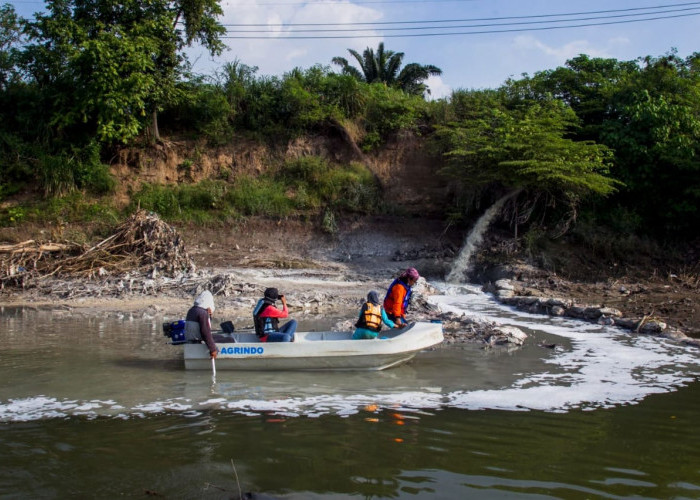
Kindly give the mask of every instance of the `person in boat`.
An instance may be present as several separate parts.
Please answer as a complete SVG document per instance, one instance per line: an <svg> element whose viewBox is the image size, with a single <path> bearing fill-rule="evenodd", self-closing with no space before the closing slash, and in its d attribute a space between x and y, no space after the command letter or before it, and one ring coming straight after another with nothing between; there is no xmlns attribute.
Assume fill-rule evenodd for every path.
<svg viewBox="0 0 700 500"><path fill-rule="evenodd" d="M195 298L194 305L188 310L185 321L185 338L189 341L204 341L210 353L210 358L217 358L218 349L213 338L211 328L211 318L215 309L213 297L210 291L204 291Z"/></svg>
<svg viewBox="0 0 700 500"><path fill-rule="evenodd" d="M392 282L387 291L383 304L383 306L386 311L388 318L400 327L408 325L405 316L410 303L412 292L412 288L418 280L420 276L416 269L411 267L407 269L396 279Z"/></svg>
<svg viewBox="0 0 700 500"><path fill-rule="evenodd" d="M389 319L385 310L382 306L378 295L376 291L371 291L367 296L367 300L363 305L360 311L358 320L355 326L357 327L352 337L354 339L376 339L381 329L383 324L390 328L394 328L396 326L394 322Z"/></svg>
<svg viewBox="0 0 700 500"><path fill-rule="evenodd" d="M258 301L254 309L253 313L256 335L264 342L293 342L297 324L296 320L291 319L280 327L279 324L279 319L283 319L288 317L288 311L286 297L280 294L277 288L267 288L264 292L264 297ZM278 309L274 303L279 299L282 303L282 310Z"/></svg>

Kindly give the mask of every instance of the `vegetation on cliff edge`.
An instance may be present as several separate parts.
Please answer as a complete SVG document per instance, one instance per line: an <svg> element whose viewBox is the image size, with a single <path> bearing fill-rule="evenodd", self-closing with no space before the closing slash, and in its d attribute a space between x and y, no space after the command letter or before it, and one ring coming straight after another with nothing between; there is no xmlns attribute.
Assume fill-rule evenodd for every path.
<svg viewBox="0 0 700 500"><path fill-rule="evenodd" d="M341 75L322 65L296 69L280 77L259 75L256 68L237 61L225 65L213 75L192 75L182 48L197 41L214 53L221 50L218 1L194 0L112 3L101 0L62 0L49 3L49 12L32 20L20 19L8 4L0 8L0 217L5 225L33 218L117 212L108 202L114 183L108 167L121 147L149 147L162 134L204 139L213 147L246 138L276 147L300 136L339 133L370 160L403 131L421 136L438 163L449 195L441 200L445 218L470 220L496 198L515 191L502 220L516 235L526 233L558 237L582 220L592 227L604 225L618 233L686 241L697 238L700 218L700 52L682 60L675 53L629 61L578 56L562 67L511 80L494 90L456 90L449 98L425 101L420 84L407 88L359 80L346 64ZM371 162L337 163L315 156L294 160L274 158L259 176L233 170L226 179L212 179L195 186L144 185L131 193L130 211L139 206L156 210L166 218L207 220L252 215L322 215L330 228L336 212L376 213L386 209L379 185L369 169ZM26 192L47 194L49 202L27 202ZM75 204L103 206L89 210L76 209ZM383 50L388 61L398 53ZM428 73L439 70L426 64Z"/></svg>

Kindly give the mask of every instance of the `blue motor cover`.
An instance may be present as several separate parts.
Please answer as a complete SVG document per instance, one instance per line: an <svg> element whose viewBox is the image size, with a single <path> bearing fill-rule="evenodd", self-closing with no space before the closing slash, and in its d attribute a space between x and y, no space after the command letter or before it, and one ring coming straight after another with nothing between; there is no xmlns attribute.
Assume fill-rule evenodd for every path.
<svg viewBox="0 0 700 500"><path fill-rule="evenodd" d="M172 322L163 322L163 328L164 336L171 338L171 343L174 345L186 343L185 334L185 320L179 320Z"/></svg>

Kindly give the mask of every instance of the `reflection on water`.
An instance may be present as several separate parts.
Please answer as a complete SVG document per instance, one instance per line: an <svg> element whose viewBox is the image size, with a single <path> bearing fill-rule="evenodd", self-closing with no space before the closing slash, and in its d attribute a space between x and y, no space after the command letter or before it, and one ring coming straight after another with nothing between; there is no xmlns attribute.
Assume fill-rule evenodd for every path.
<svg viewBox="0 0 700 500"><path fill-rule="evenodd" d="M76 314L69 311L0 308L0 497L100 497L162 495L171 498L235 498L240 488L290 498L374 498L605 497L696 498L700 496L700 436L694 428L700 414L698 376L700 363L697 350L658 339L633 335L611 328L507 310L471 288L445 288L445 293L432 299L441 308L521 327L531 335L524 347L515 350L485 349L475 344L422 352L409 364L381 372L218 372L214 383L209 372L184 372L180 347L167 345L161 331L162 317ZM540 342L557 343L556 350L537 347Z"/></svg>
<svg viewBox="0 0 700 500"><path fill-rule="evenodd" d="M698 467L700 436L694 429L700 409L697 384L677 392L651 396L639 405L585 412L576 410L561 414L549 412L471 411L444 409L435 412L390 410L364 411L344 418L334 415L294 418L262 413L249 417L222 411L123 420L104 418L89 420L75 418L13 424L0 427L0 495L22 492L22 497L64 497L70 495L95 498L136 497L149 492L171 498L236 498L238 488L289 498L492 498L513 497L588 498L595 497L696 498L700 492L700 471Z"/></svg>

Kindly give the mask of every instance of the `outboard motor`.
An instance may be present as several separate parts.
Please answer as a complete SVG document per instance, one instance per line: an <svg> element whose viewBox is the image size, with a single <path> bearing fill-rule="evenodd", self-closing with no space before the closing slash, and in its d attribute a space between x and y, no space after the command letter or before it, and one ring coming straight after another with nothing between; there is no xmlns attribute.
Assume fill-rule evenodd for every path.
<svg viewBox="0 0 700 500"><path fill-rule="evenodd" d="M171 338L171 344L175 345L182 344L187 342L185 338L185 320L180 320L172 322L164 322L162 326L164 336Z"/></svg>

